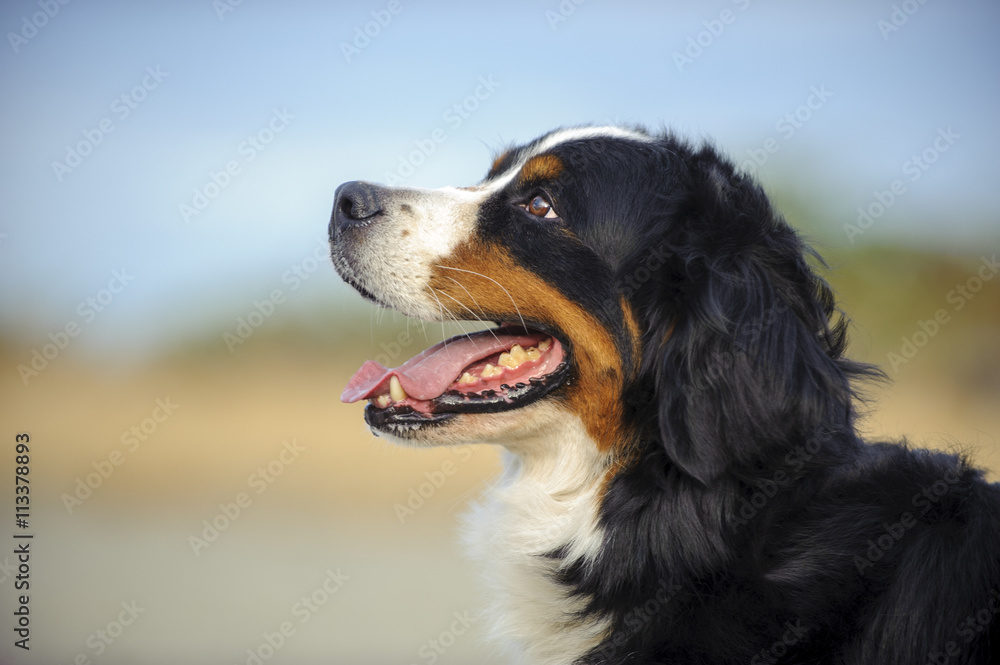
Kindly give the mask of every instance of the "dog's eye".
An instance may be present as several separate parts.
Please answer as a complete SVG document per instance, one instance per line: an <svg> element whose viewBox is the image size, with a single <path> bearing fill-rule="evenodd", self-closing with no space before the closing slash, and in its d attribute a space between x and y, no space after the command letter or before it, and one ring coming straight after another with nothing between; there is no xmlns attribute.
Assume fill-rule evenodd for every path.
<svg viewBox="0 0 1000 665"><path fill-rule="evenodd" d="M548 199L544 196L540 194L535 196L526 204L522 206L526 211L535 216L546 219L559 219L557 215Z"/></svg>

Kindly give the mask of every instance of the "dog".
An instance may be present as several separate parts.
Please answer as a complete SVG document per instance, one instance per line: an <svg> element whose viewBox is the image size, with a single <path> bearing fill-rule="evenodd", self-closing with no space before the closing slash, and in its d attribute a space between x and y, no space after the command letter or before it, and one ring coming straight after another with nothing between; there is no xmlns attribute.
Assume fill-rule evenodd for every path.
<svg viewBox="0 0 1000 665"><path fill-rule="evenodd" d="M341 278L372 303L424 320L480 320L494 326L436 344L393 370L368 360L346 385L343 402L367 401L364 417L373 433L404 445L431 446L483 442L502 446L503 475L468 517L468 540L492 594L491 626L517 662L555 664L987 664L1000 638L1000 490L962 456L911 448L906 442L864 442L855 429L865 383L880 378L879 369L846 358L847 324L822 276L823 262L775 210L760 186L712 146L638 128L589 126L560 129L501 152L478 185L428 190L350 181L338 187L329 228L332 260Z"/></svg>

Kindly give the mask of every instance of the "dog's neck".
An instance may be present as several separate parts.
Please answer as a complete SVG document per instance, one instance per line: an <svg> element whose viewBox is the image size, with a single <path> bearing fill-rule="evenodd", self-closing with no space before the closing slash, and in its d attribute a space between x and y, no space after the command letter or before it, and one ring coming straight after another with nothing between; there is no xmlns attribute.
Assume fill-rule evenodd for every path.
<svg viewBox="0 0 1000 665"><path fill-rule="evenodd" d="M598 503L607 462L578 418L562 416L550 425L506 445L503 475L468 516L468 546L483 568L494 601L491 610L494 636L519 646L525 663L571 663L597 644L604 627L600 621L581 622L573 617L585 601L569 597L567 588L554 579L554 573L580 559L595 556L601 547L602 535L598 522Z"/></svg>

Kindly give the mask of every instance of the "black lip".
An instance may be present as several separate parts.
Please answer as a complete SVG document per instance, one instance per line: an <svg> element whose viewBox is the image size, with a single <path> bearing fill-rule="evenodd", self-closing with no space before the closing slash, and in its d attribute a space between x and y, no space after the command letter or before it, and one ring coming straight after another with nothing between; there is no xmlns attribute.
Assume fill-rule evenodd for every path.
<svg viewBox="0 0 1000 665"><path fill-rule="evenodd" d="M490 390L482 393L464 393L457 391L448 391L432 401L433 413L493 413L511 410L525 406L543 397L563 384L569 372L569 364L565 358L554 371L542 377L528 379L529 383L518 383L513 386L506 384L501 385L502 392Z"/></svg>
<svg viewBox="0 0 1000 665"><path fill-rule="evenodd" d="M454 413L434 413L428 414L419 412L408 406L393 406L383 409L379 408L372 404L367 404L364 413L365 421L371 428L379 432L396 435L404 438L426 427L439 425L458 415Z"/></svg>
<svg viewBox="0 0 1000 665"><path fill-rule="evenodd" d="M528 325L530 329L557 337L563 349L564 357L554 371L542 377L531 378L528 383L518 383L513 386L505 384L501 387L503 392L490 390L482 393L463 393L459 391L448 391L431 401L431 413L420 412L408 406L380 408L369 402L364 413L366 423L374 430L406 438L425 428L443 424L460 414L500 413L524 407L546 396L566 383L571 371L571 349L561 336L554 335L545 327Z"/></svg>
<svg viewBox="0 0 1000 665"><path fill-rule="evenodd" d="M341 275L341 278L359 293L365 299L377 305L385 308L389 308L389 306L382 302L379 298L351 277Z"/></svg>

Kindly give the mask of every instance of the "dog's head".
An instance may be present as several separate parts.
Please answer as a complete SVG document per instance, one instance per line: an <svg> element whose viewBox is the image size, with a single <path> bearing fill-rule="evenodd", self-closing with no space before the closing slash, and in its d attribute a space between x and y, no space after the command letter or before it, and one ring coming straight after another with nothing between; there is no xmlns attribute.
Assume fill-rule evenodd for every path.
<svg viewBox="0 0 1000 665"><path fill-rule="evenodd" d="M492 441L514 446L570 414L581 422L599 450L627 458L648 444L666 452L675 467L704 482L733 465L753 464L771 443L850 424L850 376L862 370L840 358L845 343L844 324L831 322L835 307L829 290L807 265L808 248L773 209L761 188L710 147L695 148L673 137L620 128L588 127L555 131L498 155L482 182L468 187L425 190L349 182L338 188L329 230L334 264L342 277L367 299L424 320L478 320L496 322L495 329L447 340L392 370L370 361L352 378L342 398L346 401L368 400L365 418L372 430L412 442Z"/></svg>

